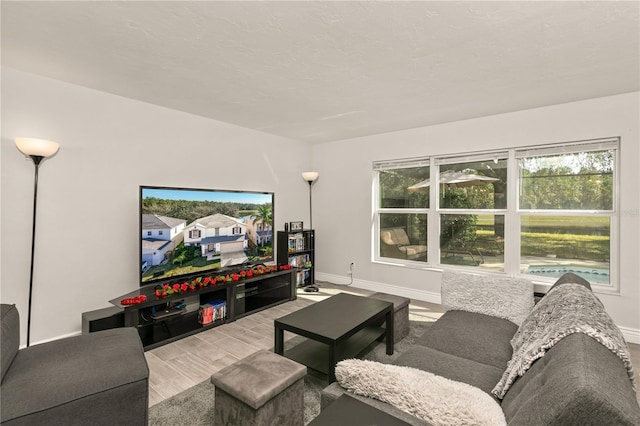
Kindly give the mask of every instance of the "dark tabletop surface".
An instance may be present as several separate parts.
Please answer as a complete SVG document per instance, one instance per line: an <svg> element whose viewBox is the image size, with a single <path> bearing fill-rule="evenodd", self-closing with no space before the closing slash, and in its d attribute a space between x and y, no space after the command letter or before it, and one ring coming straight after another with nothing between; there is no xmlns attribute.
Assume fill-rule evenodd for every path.
<svg viewBox="0 0 640 426"><path fill-rule="evenodd" d="M331 297L275 320L279 324L302 329L320 336L335 340L352 330L355 326L366 322L376 315L393 305L392 303L370 298L343 293L339 293Z"/></svg>

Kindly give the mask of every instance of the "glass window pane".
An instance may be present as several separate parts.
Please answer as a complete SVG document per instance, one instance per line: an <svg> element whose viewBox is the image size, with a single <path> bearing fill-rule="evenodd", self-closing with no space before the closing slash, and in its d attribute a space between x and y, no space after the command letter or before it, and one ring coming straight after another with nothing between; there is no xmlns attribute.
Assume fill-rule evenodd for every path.
<svg viewBox="0 0 640 426"><path fill-rule="evenodd" d="M440 251L440 263L469 266L475 266L496 271L504 271L504 215L491 215L487 214L477 215L461 215L442 214L441 218Z"/></svg>
<svg viewBox="0 0 640 426"><path fill-rule="evenodd" d="M571 210L613 210L613 186L614 150L583 152L526 158L520 159L519 164L521 181L519 205L521 209L541 209L552 210L556 209Z"/></svg>
<svg viewBox="0 0 640 426"><path fill-rule="evenodd" d="M379 171L379 176L380 208L429 208L429 188L428 183L430 166L417 167Z"/></svg>
<svg viewBox="0 0 640 426"><path fill-rule="evenodd" d="M441 208L462 209L507 209L506 191L507 185L507 159L497 159L496 160L442 165L440 168L439 189Z"/></svg>
<svg viewBox="0 0 640 426"><path fill-rule="evenodd" d="M543 277L556 278L567 272L573 272L591 282L609 283L610 265L610 218L606 216L521 216L521 255L520 268L523 273Z"/></svg>
<svg viewBox="0 0 640 426"><path fill-rule="evenodd" d="M383 257L423 262L427 261L427 214L408 214L384 213L380 215L380 256Z"/></svg>

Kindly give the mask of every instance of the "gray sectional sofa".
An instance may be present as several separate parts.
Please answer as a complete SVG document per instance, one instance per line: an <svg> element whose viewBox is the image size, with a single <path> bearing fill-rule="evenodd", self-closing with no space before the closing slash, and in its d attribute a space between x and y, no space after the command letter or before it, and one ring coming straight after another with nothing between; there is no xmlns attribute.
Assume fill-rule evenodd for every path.
<svg viewBox="0 0 640 426"><path fill-rule="evenodd" d="M584 333L572 333L558 341L521 376L515 380L502 399L497 399L492 392L502 377L512 356L511 340L519 326L509 320L481 313L450 309L392 363L396 365L417 368L453 380L469 384L489 393L501 406L507 425L640 425L640 410L627 367L619 357L602 344ZM411 424L420 425L428 423L384 402L349 393L353 396ZM323 390L321 408L325 408L346 391L337 381ZM554 286L578 283L590 289L589 283L573 274L566 274Z"/></svg>
<svg viewBox="0 0 640 426"><path fill-rule="evenodd" d="M0 387L1 425L121 425L142 426L147 424L148 414L148 383L149 371L141 342L135 327L120 328L57 340L20 349L19 315L15 305L2 304L0 308L1 318L1 357L2 375Z"/></svg>

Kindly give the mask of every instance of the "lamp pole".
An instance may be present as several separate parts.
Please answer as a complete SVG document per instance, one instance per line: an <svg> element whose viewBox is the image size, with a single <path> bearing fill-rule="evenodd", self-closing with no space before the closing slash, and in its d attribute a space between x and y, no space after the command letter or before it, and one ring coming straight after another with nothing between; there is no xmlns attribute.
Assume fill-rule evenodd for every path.
<svg viewBox="0 0 640 426"><path fill-rule="evenodd" d="M310 214L310 223L309 228L312 229L313 229L312 220L312 187L313 181L310 181L308 182L309 186L309 196Z"/></svg>
<svg viewBox="0 0 640 426"><path fill-rule="evenodd" d="M36 226L37 197L38 181L38 173L40 164L45 157L36 155L32 155L30 156L33 161L35 166L34 185L33 210L32 238L31 249L30 277L29 286L28 312L27 327L27 348L30 344L31 312L33 287L34 265L35 244Z"/></svg>

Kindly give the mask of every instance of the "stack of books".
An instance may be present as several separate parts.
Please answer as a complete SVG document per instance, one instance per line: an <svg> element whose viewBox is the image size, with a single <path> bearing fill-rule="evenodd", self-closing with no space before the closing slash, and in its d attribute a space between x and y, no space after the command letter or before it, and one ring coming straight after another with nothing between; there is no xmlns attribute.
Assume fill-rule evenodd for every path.
<svg viewBox="0 0 640 426"><path fill-rule="evenodd" d="M226 301L222 300L214 300L206 304L200 306L198 316L198 320L200 324L205 325L212 323L212 322L222 320L226 318Z"/></svg>
<svg viewBox="0 0 640 426"><path fill-rule="evenodd" d="M305 243L304 236L301 232L297 234L289 235L288 242L288 249L289 253L299 252L305 250Z"/></svg>

